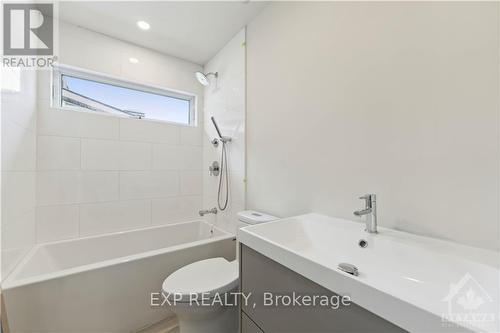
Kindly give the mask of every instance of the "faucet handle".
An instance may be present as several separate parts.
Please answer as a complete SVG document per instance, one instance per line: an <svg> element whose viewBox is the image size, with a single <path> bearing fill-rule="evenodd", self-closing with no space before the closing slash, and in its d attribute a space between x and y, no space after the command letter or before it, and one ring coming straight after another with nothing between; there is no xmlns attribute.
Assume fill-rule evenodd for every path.
<svg viewBox="0 0 500 333"><path fill-rule="evenodd" d="M363 199L369 201L376 201L376 195L374 194L366 194L360 197L359 198L359 199Z"/></svg>
<svg viewBox="0 0 500 333"><path fill-rule="evenodd" d="M372 205L376 200L376 195L374 194L366 194L358 198L360 199L364 199L365 201L365 206L368 208L372 207Z"/></svg>

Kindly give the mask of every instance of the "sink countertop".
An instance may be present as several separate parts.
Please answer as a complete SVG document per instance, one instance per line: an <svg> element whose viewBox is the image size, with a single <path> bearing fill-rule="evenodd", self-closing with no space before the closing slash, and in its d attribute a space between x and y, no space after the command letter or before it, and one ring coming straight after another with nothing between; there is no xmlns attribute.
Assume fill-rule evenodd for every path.
<svg viewBox="0 0 500 333"><path fill-rule="evenodd" d="M370 234L364 231L364 225L352 221L315 214L308 214L243 228L238 231L238 240L248 246L337 294L350 296L353 302L411 332L499 332L500 254L496 252L380 227L377 234ZM337 269L339 263L355 264L359 271L359 276L354 276ZM459 321L465 314L470 318L471 313L475 313L475 320ZM358 243L363 238L368 244L364 249ZM442 321L444 316L449 321ZM463 304L470 309L464 309Z"/></svg>

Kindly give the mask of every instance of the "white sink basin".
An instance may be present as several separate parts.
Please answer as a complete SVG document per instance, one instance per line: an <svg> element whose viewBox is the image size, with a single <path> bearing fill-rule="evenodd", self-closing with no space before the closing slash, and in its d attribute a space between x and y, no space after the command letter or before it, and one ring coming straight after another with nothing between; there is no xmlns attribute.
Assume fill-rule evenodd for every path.
<svg viewBox="0 0 500 333"><path fill-rule="evenodd" d="M246 245L332 291L342 295L350 295L353 302L411 332L499 332L499 308L500 258L499 253L379 227L379 234L369 234L364 231L364 225L346 220L314 214L309 214L244 228L238 231L239 241ZM359 271L358 277L341 271L337 267L341 262L355 265ZM368 244L364 249L357 244L363 238Z"/></svg>

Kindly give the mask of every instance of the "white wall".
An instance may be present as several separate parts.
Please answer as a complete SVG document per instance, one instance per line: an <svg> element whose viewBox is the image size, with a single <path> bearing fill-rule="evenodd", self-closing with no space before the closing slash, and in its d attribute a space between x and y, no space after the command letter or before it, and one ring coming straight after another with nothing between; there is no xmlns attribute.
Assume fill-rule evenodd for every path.
<svg viewBox="0 0 500 333"><path fill-rule="evenodd" d="M60 27L60 63L95 71L132 81L194 93L198 95L198 126L191 127L151 121L100 115L84 112L75 112L50 108L50 78L46 75L39 80L38 144L37 211L36 241L41 242L79 237L153 225L184 221L195 218L202 203L202 88L194 79L194 72L202 69L198 65L148 50L61 22ZM130 56L139 59L139 63L131 64L128 60Z"/></svg>
<svg viewBox="0 0 500 333"><path fill-rule="evenodd" d="M1 187L2 191L1 210L1 277L4 277L31 247L35 241L35 194L36 172L36 90L37 75L36 71L21 69L19 73L20 82L19 91L7 91L2 88L1 97ZM5 69L1 68L4 80Z"/></svg>
<svg viewBox="0 0 500 333"><path fill-rule="evenodd" d="M351 211L361 208L363 203L356 197L368 192L378 193L379 221L382 226L448 239L484 248L499 250L499 77L499 3L379 3L301 3L272 3L247 27L247 57L248 207L283 216L288 216L312 211L355 220Z"/></svg>
<svg viewBox="0 0 500 333"><path fill-rule="evenodd" d="M230 136L233 140L227 144L229 180L229 200L227 209L216 216L207 216L207 220L230 232L236 232L236 213L245 209L245 91L246 69L245 30L242 30L227 43L205 66L205 72L218 72L218 80L212 80L211 86L205 88L204 101L205 137L203 141L204 148L203 167L207 168L215 160L220 161L220 157L222 145L216 148L209 142L218 136L209 117L214 116L224 136ZM206 170L204 176L204 208L211 208L217 206L218 177L210 176Z"/></svg>

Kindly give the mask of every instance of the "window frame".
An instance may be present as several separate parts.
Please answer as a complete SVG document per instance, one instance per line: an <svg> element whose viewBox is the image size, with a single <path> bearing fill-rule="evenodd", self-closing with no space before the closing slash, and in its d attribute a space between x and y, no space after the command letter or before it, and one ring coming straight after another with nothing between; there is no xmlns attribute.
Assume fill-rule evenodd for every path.
<svg viewBox="0 0 500 333"><path fill-rule="evenodd" d="M51 95L51 107L58 109L70 111L84 112L114 117L119 117L166 123L182 126L197 126L197 95L182 91L130 81L124 79L101 73L66 65L53 65L51 79L52 94ZM62 100L62 79L63 75L74 77L80 79L94 81L99 83L112 85L167 97L184 100L189 102L189 121L187 124L173 121L127 115L123 115L111 114L103 112L96 112L80 107L63 105Z"/></svg>

